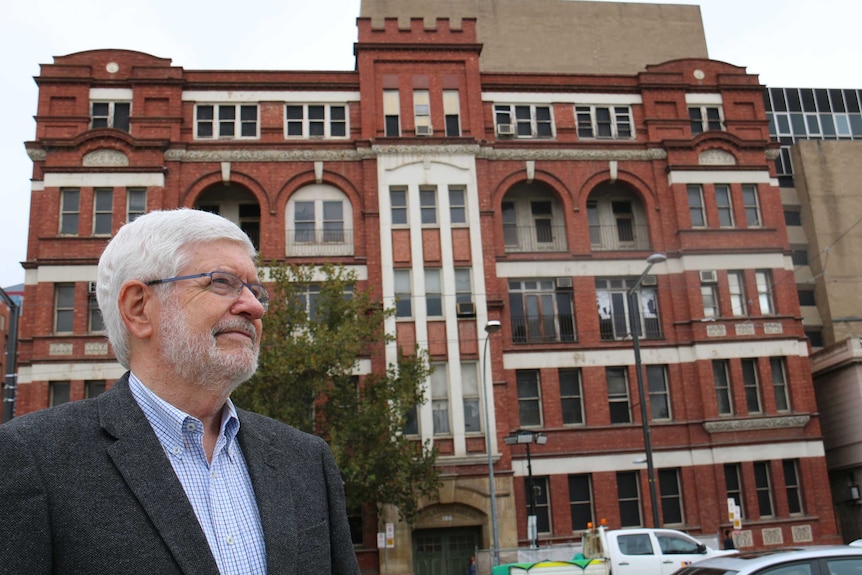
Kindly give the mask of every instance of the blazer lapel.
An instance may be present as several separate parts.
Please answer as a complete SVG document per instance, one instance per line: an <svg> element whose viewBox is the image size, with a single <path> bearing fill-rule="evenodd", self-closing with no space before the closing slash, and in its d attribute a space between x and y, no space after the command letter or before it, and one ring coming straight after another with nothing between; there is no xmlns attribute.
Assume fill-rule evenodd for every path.
<svg viewBox="0 0 862 575"><path fill-rule="evenodd" d="M111 390L99 397L100 420L104 429L117 439L107 451L123 479L135 495L183 571L190 575L218 575L218 570L207 541L194 512L175 473L147 419L133 398L128 387L128 373Z"/></svg>
<svg viewBox="0 0 862 575"><path fill-rule="evenodd" d="M243 419L240 411L240 426L238 440L249 471L256 498L264 535L267 558L268 575L290 575L298 573L297 567L298 542L297 527L292 509L294 505L290 483L290 467L283 454L273 447L274 438L268 436L248 418Z"/></svg>

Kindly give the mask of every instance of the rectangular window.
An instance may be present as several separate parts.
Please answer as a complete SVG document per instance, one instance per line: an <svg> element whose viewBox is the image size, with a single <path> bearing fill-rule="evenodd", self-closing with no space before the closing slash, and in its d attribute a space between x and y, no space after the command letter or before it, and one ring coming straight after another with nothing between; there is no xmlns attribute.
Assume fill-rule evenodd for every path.
<svg viewBox="0 0 862 575"><path fill-rule="evenodd" d="M394 226L402 226L407 225L408 221L407 212L407 191L404 189L390 189L390 200L392 224Z"/></svg>
<svg viewBox="0 0 862 575"><path fill-rule="evenodd" d="M411 278L410 270L404 269L399 269L394 271L394 293L396 300L395 305L397 318L408 318L412 317L412 301Z"/></svg>
<svg viewBox="0 0 862 575"><path fill-rule="evenodd" d="M670 420L671 416L669 392L667 378L667 371L666 366L660 365L647 365L646 369L651 420Z"/></svg>
<svg viewBox="0 0 862 575"><path fill-rule="evenodd" d="M638 527L642 526L640 495L640 487L637 472L628 471L626 472L617 472L616 476L621 527Z"/></svg>
<svg viewBox="0 0 862 575"><path fill-rule="evenodd" d="M743 382L747 408L749 413L761 413L762 411L757 370L757 362L753 359L743 359L741 362L743 377Z"/></svg>
<svg viewBox="0 0 862 575"><path fill-rule="evenodd" d="M398 90L384 90L383 95L383 106L385 125L385 137L400 137L400 98Z"/></svg>
<svg viewBox="0 0 862 575"><path fill-rule="evenodd" d="M93 235L110 235L112 231L113 199L113 188L94 188L94 207L93 230Z"/></svg>
<svg viewBox="0 0 862 575"><path fill-rule="evenodd" d="M661 514L663 524L668 525L684 524L684 519L682 493L679 469L662 469L658 471L658 476L660 496Z"/></svg>
<svg viewBox="0 0 862 575"><path fill-rule="evenodd" d="M414 120L414 124L416 135L432 135L432 129L430 107L430 99L429 90L413 90Z"/></svg>
<svg viewBox="0 0 862 575"><path fill-rule="evenodd" d="M49 407L56 406L70 401L70 381L53 381L49 383Z"/></svg>
<svg viewBox="0 0 862 575"><path fill-rule="evenodd" d="M576 531L587 529L589 523L594 523L594 517L592 497L591 474L568 475L569 495L572 529Z"/></svg>
<svg viewBox="0 0 862 575"><path fill-rule="evenodd" d="M536 279L532 280L508 280L509 298L513 338L513 343L573 342L576 338L574 317L573 294L571 287L558 288L554 279Z"/></svg>
<svg viewBox="0 0 862 575"><path fill-rule="evenodd" d="M716 392L718 415L732 415L733 411L732 396L728 372L727 360L713 360L712 364L713 370L714 384Z"/></svg>
<svg viewBox="0 0 862 575"><path fill-rule="evenodd" d="M746 217L747 227L759 227L762 225L757 186L753 184L742 184L743 201Z"/></svg>
<svg viewBox="0 0 862 575"><path fill-rule="evenodd" d="M628 294L629 289L635 286L637 279L611 278L599 278L595 280L601 339L606 341L611 340L623 340L630 337L629 313L636 313L636 324L641 338L648 339L660 339L662 335L656 288L641 286L636 293L637 309L631 310L632 299Z"/></svg>
<svg viewBox="0 0 862 575"><path fill-rule="evenodd" d="M428 317L443 317L442 300L442 294L441 273L441 269L425 269L424 273L425 277L425 288L426 312Z"/></svg>
<svg viewBox="0 0 862 575"><path fill-rule="evenodd" d="M105 327L101 311L98 304L96 296L91 294L88 298L88 332L105 332Z"/></svg>
<svg viewBox="0 0 862 575"><path fill-rule="evenodd" d="M448 190L449 192L449 200L450 222L453 226L466 224L466 193L464 187L456 187L450 186Z"/></svg>
<svg viewBox="0 0 862 575"><path fill-rule="evenodd" d="M89 380L84 382L85 398L94 398L101 394L105 392L106 388L106 384L105 380Z"/></svg>
<svg viewBox="0 0 862 575"><path fill-rule="evenodd" d="M773 389L775 398L776 408L779 412L790 410L785 364L784 359L779 357L771 357L770 363Z"/></svg>
<svg viewBox="0 0 862 575"><path fill-rule="evenodd" d="M771 477L770 469L768 461L757 461L753 463L754 470L755 486L759 512L760 517L772 517L774 514Z"/></svg>
<svg viewBox="0 0 862 575"><path fill-rule="evenodd" d="M460 99L458 90L443 90L443 102L446 137L457 137L461 135L460 122Z"/></svg>
<svg viewBox="0 0 862 575"><path fill-rule="evenodd" d="M258 104L198 104L195 109L196 139L246 139L258 137Z"/></svg>
<svg viewBox="0 0 862 575"><path fill-rule="evenodd" d="M531 502L535 504L536 523L537 527L537 533L551 533L550 500L548 486L548 477L532 476L532 485L530 485L530 479L526 477L525 484L528 493L526 498L528 515L531 515Z"/></svg>
<svg viewBox="0 0 862 575"><path fill-rule="evenodd" d="M437 190L433 187L420 187L419 194L421 223L424 225L437 225Z"/></svg>
<svg viewBox="0 0 862 575"><path fill-rule="evenodd" d="M715 184L715 195L716 203L719 219L719 226L725 228L734 226L733 211L730 186L725 184Z"/></svg>
<svg viewBox="0 0 862 575"><path fill-rule="evenodd" d="M550 106L532 105L505 105L494 105L496 133L500 136L512 135L522 138L553 138L553 124Z"/></svg>
<svg viewBox="0 0 862 575"><path fill-rule="evenodd" d="M477 364L474 362L465 362L461 364L461 383L464 417L464 429L465 433L477 433L482 431L480 415L480 390Z"/></svg>
<svg viewBox="0 0 862 575"><path fill-rule="evenodd" d="M127 193L126 218L125 222L132 222L140 216L146 213L146 201L147 193L145 188L128 188Z"/></svg>
<svg viewBox="0 0 862 575"><path fill-rule="evenodd" d="M104 128L113 128L128 132L130 131L130 102L91 102L91 129Z"/></svg>
<svg viewBox="0 0 862 575"><path fill-rule="evenodd" d="M773 299L771 275L769 271L760 270L755 272L755 277L760 311L761 315L772 315L775 311L773 305Z"/></svg>
<svg viewBox="0 0 862 575"><path fill-rule="evenodd" d="M689 209L692 227L706 227L706 217L704 207L702 185L688 184L687 190Z"/></svg>
<svg viewBox="0 0 862 575"><path fill-rule="evenodd" d="M786 459L782 461L788 508L790 515L799 515L803 513L802 491L800 483L800 478L797 459Z"/></svg>
<svg viewBox="0 0 862 575"><path fill-rule="evenodd" d="M732 316L745 316L747 313L747 306L744 285L744 274L740 271L728 271L728 282L731 304Z"/></svg>
<svg viewBox="0 0 862 575"><path fill-rule="evenodd" d="M704 316L706 318L720 317L719 308L719 302L717 290L717 286L713 284L701 284L701 293L703 302Z"/></svg>
<svg viewBox="0 0 862 575"><path fill-rule="evenodd" d="M627 371L626 367L606 367L606 373L610 418L611 424L626 424L631 423L631 418L629 389Z"/></svg>
<svg viewBox="0 0 862 575"><path fill-rule="evenodd" d="M539 370L516 370L517 391L518 395L519 415L519 422L521 427L541 427L542 423L542 409L541 404Z"/></svg>
<svg viewBox="0 0 862 575"><path fill-rule="evenodd" d="M471 270L468 268L455 268L455 285L456 311L460 315L467 315L465 316L475 315L472 288Z"/></svg>
<svg viewBox="0 0 862 575"><path fill-rule="evenodd" d="M693 136L707 131L718 130L724 130L722 111L721 107L713 106L692 106L688 107L691 130Z"/></svg>
<svg viewBox="0 0 862 575"><path fill-rule="evenodd" d="M584 418L583 395L581 376L581 369L560 369L558 373L560 389L561 408L563 424L568 425L583 425L585 422Z"/></svg>
<svg viewBox="0 0 862 575"><path fill-rule="evenodd" d="M631 107L627 106L618 106L614 107L604 106L575 106L576 114L578 135L579 139L590 139L594 138L605 139L629 139L633 138Z"/></svg>
<svg viewBox="0 0 862 575"><path fill-rule="evenodd" d="M431 394L434 435L451 435L449 408L449 390L446 364L435 364L432 372L429 377Z"/></svg>
<svg viewBox="0 0 862 575"><path fill-rule="evenodd" d="M784 211L785 226L802 226L801 211L789 209Z"/></svg>
<svg viewBox="0 0 862 575"><path fill-rule="evenodd" d="M743 503L741 473L740 464L724 464L724 472L727 498L735 501L736 506L738 506L743 517L745 517Z"/></svg>
<svg viewBox="0 0 862 575"><path fill-rule="evenodd" d="M60 223L60 228L59 233L63 235L78 235L78 231L80 207L80 190L76 188L66 188L61 190Z"/></svg>
<svg viewBox="0 0 862 575"><path fill-rule="evenodd" d="M285 109L285 138L343 138L347 136L347 117L345 105L308 104L286 104Z"/></svg>
<svg viewBox="0 0 862 575"><path fill-rule="evenodd" d="M54 329L55 333L70 333L73 331L74 309L74 296L75 288L74 284L56 284L55 289L55 324Z"/></svg>

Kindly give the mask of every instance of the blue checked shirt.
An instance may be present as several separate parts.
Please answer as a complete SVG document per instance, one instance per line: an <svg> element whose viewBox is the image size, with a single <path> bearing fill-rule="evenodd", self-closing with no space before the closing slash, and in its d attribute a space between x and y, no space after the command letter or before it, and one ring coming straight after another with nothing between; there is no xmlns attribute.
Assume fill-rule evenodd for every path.
<svg viewBox="0 0 862 575"><path fill-rule="evenodd" d="M229 399L223 410L220 431L211 461L207 460L203 445L203 425L201 421L185 413L158 397L131 374L129 380L131 393L146 416L162 446L189 500L209 544L221 575L266 575L266 555L262 528L252 484L244 458L236 437L240 424L233 404Z"/></svg>

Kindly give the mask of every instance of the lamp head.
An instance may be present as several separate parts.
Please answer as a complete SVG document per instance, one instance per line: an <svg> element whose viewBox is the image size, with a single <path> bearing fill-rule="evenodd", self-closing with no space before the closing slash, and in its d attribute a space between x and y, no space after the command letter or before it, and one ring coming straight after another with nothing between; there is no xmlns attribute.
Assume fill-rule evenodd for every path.
<svg viewBox="0 0 862 575"><path fill-rule="evenodd" d="M484 329L486 333L490 334L498 332L501 330L501 322L498 320L489 320L486 324Z"/></svg>
<svg viewBox="0 0 862 575"><path fill-rule="evenodd" d="M667 260L667 255L660 253L655 253L651 255L646 259L648 264L652 265L654 264L663 262Z"/></svg>

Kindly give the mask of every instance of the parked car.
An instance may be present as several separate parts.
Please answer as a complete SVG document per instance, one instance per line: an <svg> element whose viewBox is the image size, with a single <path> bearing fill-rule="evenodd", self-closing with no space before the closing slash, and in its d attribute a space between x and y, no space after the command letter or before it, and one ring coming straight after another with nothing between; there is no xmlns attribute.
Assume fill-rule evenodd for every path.
<svg viewBox="0 0 862 575"><path fill-rule="evenodd" d="M712 557L677 570L673 575L862 575L862 547L837 545L835 546L816 546L741 552L735 555Z"/></svg>

